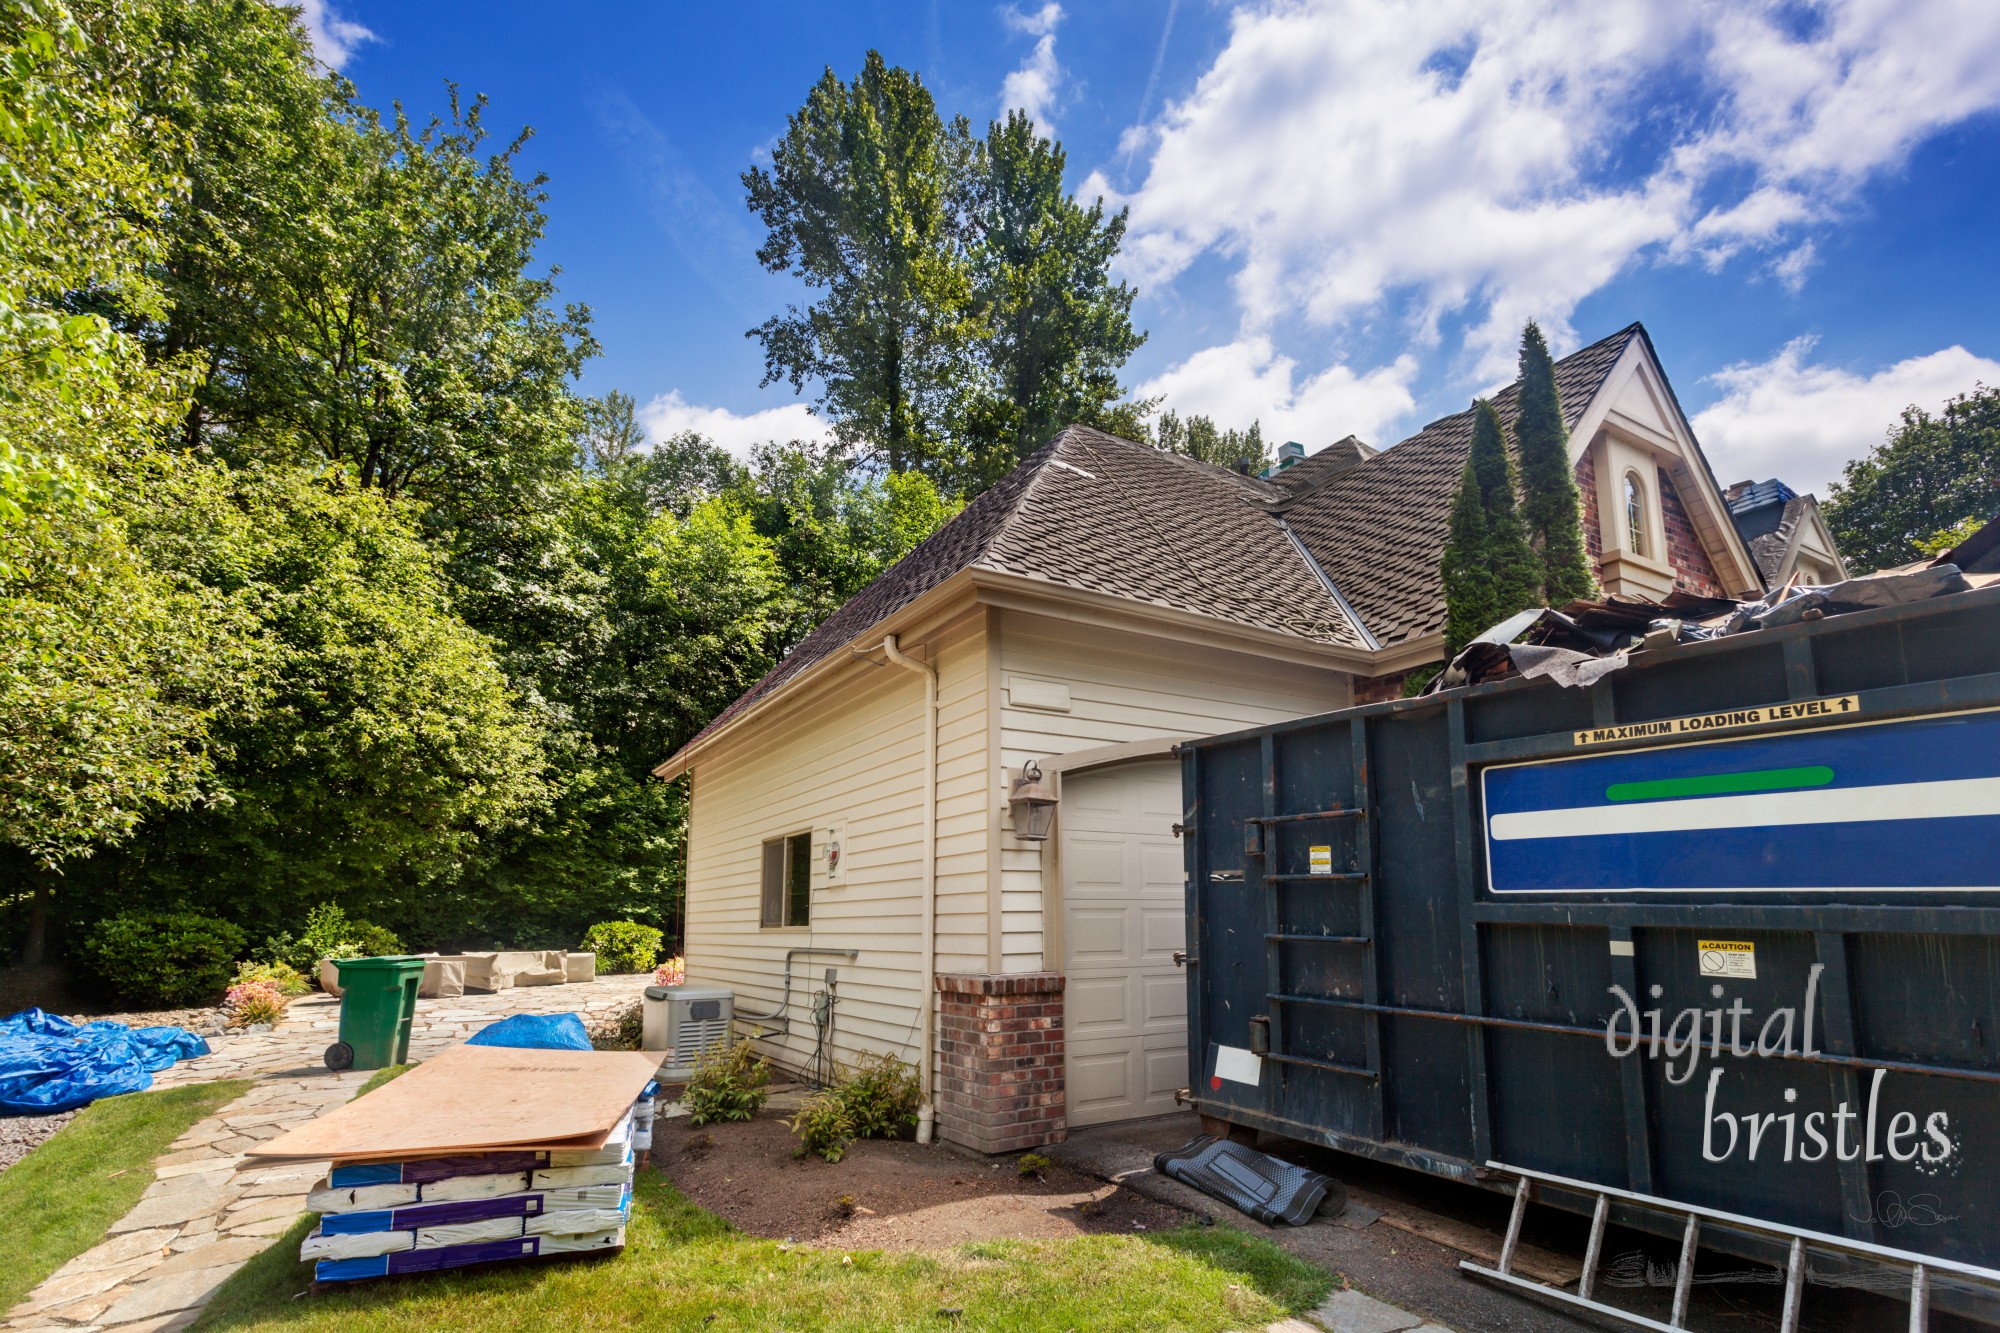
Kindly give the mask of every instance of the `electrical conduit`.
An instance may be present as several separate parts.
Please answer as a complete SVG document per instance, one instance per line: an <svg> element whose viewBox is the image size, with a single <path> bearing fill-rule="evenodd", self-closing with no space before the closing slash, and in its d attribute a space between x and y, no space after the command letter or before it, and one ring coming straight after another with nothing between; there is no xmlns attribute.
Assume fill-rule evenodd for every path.
<svg viewBox="0 0 2000 1333"><path fill-rule="evenodd" d="M934 1138L935 1116L933 1089L935 989L935 952L937 800L937 753L939 722L939 690L936 666L907 657L900 649L897 635L886 635L881 646L889 662L925 677L924 811L920 986L920 1022L921 1032L920 1079L921 1098L916 1142L927 1145Z"/></svg>

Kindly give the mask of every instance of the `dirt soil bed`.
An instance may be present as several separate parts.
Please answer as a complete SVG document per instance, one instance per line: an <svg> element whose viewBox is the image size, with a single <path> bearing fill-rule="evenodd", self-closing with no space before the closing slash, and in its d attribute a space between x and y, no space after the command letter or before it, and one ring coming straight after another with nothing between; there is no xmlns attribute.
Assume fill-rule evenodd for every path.
<svg viewBox="0 0 2000 1333"><path fill-rule="evenodd" d="M1054 1165L1037 1178L1020 1176L1016 1158L997 1159L997 1165L940 1147L872 1140L853 1143L840 1163L793 1159L794 1136L778 1115L769 1112L750 1122L691 1128L684 1118L657 1123L651 1160L690 1199L753 1234L832 1248L916 1249L995 1239L1035 1239L1173 1229L1187 1220L1188 1213Z"/></svg>

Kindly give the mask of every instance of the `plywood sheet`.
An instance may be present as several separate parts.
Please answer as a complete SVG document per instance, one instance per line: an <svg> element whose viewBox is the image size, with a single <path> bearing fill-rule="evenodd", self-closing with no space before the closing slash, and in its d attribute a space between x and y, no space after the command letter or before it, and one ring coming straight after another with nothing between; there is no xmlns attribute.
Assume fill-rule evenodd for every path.
<svg viewBox="0 0 2000 1333"><path fill-rule="evenodd" d="M300 1160L410 1158L533 1146L584 1149L601 1147L657 1071L657 1054L528 1050L460 1045L449 1048L375 1091L248 1151L247 1156Z"/></svg>

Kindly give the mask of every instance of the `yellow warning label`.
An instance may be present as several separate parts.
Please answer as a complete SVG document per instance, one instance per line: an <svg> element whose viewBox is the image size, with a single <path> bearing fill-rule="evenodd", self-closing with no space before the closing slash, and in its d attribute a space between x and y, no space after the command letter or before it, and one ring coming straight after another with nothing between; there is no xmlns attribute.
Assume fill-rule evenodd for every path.
<svg viewBox="0 0 2000 1333"><path fill-rule="evenodd" d="M1333 874L1332 849L1330 845L1309 846L1309 871L1313 874Z"/></svg>
<svg viewBox="0 0 2000 1333"><path fill-rule="evenodd" d="M1858 696L1848 695L1606 727L1578 730L1573 733L1573 744L1587 746L1712 732L1768 724L1792 726L1855 717L1859 714Z"/></svg>
<svg viewBox="0 0 2000 1333"><path fill-rule="evenodd" d="M1741 941L1697 940L1699 975L1747 979L1756 979L1754 943Z"/></svg>

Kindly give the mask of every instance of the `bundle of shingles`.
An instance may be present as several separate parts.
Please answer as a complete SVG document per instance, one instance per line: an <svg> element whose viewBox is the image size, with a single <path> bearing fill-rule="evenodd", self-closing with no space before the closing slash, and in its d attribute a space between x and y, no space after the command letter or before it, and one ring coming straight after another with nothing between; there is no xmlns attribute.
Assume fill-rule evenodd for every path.
<svg viewBox="0 0 2000 1333"><path fill-rule="evenodd" d="M635 1167L649 1147L656 1090L653 1059L635 1054L455 1047L371 1093L256 1150L259 1157L331 1160L328 1174L306 1201L321 1219L300 1250L319 1282L341 1282L494 1263L618 1251L624 1245Z"/></svg>

